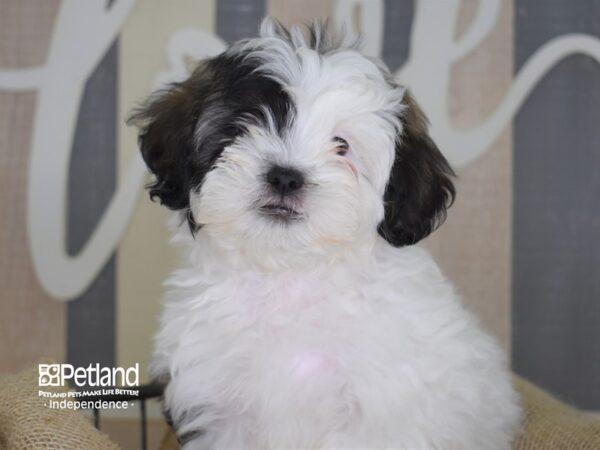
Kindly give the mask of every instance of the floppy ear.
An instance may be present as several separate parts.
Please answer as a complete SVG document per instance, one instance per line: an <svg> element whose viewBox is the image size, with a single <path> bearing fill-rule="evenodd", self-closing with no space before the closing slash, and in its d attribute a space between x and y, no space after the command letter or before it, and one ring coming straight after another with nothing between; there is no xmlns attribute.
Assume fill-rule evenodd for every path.
<svg viewBox="0 0 600 450"><path fill-rule="evenodd" d="M174 210L186 209L189 205L189 192L192 185L191 159L193 151L193 138L195 126L200 112L200 107L189 92L188 82L174 84L152 95L146 104L135 110L128 120L128 124L139 126L138 144L143 158L147 166L155 177L155 181L147 186L151 199L159 199L160 203Z"/></svg>
<svg viewBox="0 0 600 450"><path fill-rule="evenodd" d="M192 234L199 228L190 209L190 191L199 188L206 174L210 171L221 152L225 143L239 132L230 114L219 99L219 92L227 90L220 85L215 74L224 71L222 66L227 66L232 61L217 57L200 63L187 80L178 83L174 83L153 94L145 104L132 112L127 124L138 126L139 130L138 141L143 159L156 180L147 186L152 200L158 198L161 204L173 210L184 210Z"/></svg>
<svg viewBox="0 0 600 450"><path fill-rule="evenodd" d="M454 175L453 170L428 134L428 124L425 116L410 94L406 92L403 99L404 109L400 118L402 125L402 133L397 137L394 161L384 196L385 216L378 228L379 234L394 246L402 246L414 244L427 236L443 222L446 216L446 209L454 202L455 190L451 179Z"/></svg>

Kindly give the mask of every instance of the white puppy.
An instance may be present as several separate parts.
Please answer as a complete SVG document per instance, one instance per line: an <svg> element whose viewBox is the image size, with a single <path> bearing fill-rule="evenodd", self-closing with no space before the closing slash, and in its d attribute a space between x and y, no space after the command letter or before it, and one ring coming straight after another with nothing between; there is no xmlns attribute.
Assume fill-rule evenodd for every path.
<svg viewBox="0 0 600 450"><path fill-rule="evenodd" d="M396 84L384 64L366 57L325 32L322 26L287 29L267 19L258 38L239 41L219 56L202 62L188 79L156 94L131 117L139 127L142 156L156 178L149 193L177 213L176 239L185 248L186 264L167 281L168 290L151 370L154 377L166 381L165 405L184 449L459 449L466 450L509 449L519 424L520 411L501 349L464 307L428 253L414 245L437 227L454 197L451 168L428 135L425 117L403 87Z"/></svg>

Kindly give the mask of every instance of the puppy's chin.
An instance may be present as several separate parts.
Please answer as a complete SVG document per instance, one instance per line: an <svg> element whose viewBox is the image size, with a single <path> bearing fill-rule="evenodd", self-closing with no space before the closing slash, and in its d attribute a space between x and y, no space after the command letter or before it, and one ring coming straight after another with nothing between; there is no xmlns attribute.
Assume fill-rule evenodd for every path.
<svg viewBox="0 0 600 450"><path fill-rule="evenodd" d="M258 211L251 227L242 232L233 224L208 224L202 227L197 236L206 242L197 242L198 250L202 251L202 246L207 243L221 262L239 268L255 268L261 271L271 272L289 269L296 270L305 270L323 263L328 263L342 256L350 248L351 240L340 240L333 237L311 235L306 222L300 217L292 216L287 212L275 213L270 211L266 214Z"/></svg>
<svg viewBox="0 0 600 450"><path fill-rule="evenodd" d="M328 216L322 217L320 222L305 212L293 211L284 207L268 205L242 215L231 221L213 221L202 225L191 245L201 260L206 260L206 248L209 247L214 254L210 259L235 268L253 268L265 272L288 270L306 271L325 264L331 264L337 261L363 258L372 248L377 237L377 233L361 234L361 230L356 222L349 221L345 223L327 223ZM186 233L185 226L180 233Z"/></svg>

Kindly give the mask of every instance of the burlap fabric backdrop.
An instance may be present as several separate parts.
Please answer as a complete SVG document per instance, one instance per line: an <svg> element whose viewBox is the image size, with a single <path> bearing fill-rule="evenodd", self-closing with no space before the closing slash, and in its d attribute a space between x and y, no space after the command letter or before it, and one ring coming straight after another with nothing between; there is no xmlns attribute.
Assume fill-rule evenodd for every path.
<svg viewBox="0 0 600 450"><path fill-rule="evenodd" d="M118 446L111 441L108 437L95 429L83 413L76 411L64 409L51 409L43 405L47 401L38 396L38 367L15 375L5 375L0 377L0 449L13 450L56 449L99 450L119 450ZM67 392L66 388L44 387L44 391L57 392Z"/></svg>

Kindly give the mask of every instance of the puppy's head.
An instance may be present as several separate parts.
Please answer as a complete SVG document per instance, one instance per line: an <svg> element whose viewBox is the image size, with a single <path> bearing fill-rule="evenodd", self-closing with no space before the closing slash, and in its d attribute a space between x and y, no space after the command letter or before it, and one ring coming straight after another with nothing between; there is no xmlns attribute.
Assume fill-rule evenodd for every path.
<svg viewBox="0 0 600 450"><path fill-rule="evenodd" d="M386 67L360 54L355 48L344 46L317 24L304 31L299 28L286 29L271 20L264 21L259 37L238 42L217 57L201 62L189 78L153 95L147 103L132 115L132 122L140 127L139 144L145 161L156 180L149 186L150 196L185 216L193 233L200 231L218 245L265 265L292 265L371 245L379 235L395 246L414 244L429 234L442 221L454 195L451 168L429 136L425 117L409 94L394 82Z"/></svg>

